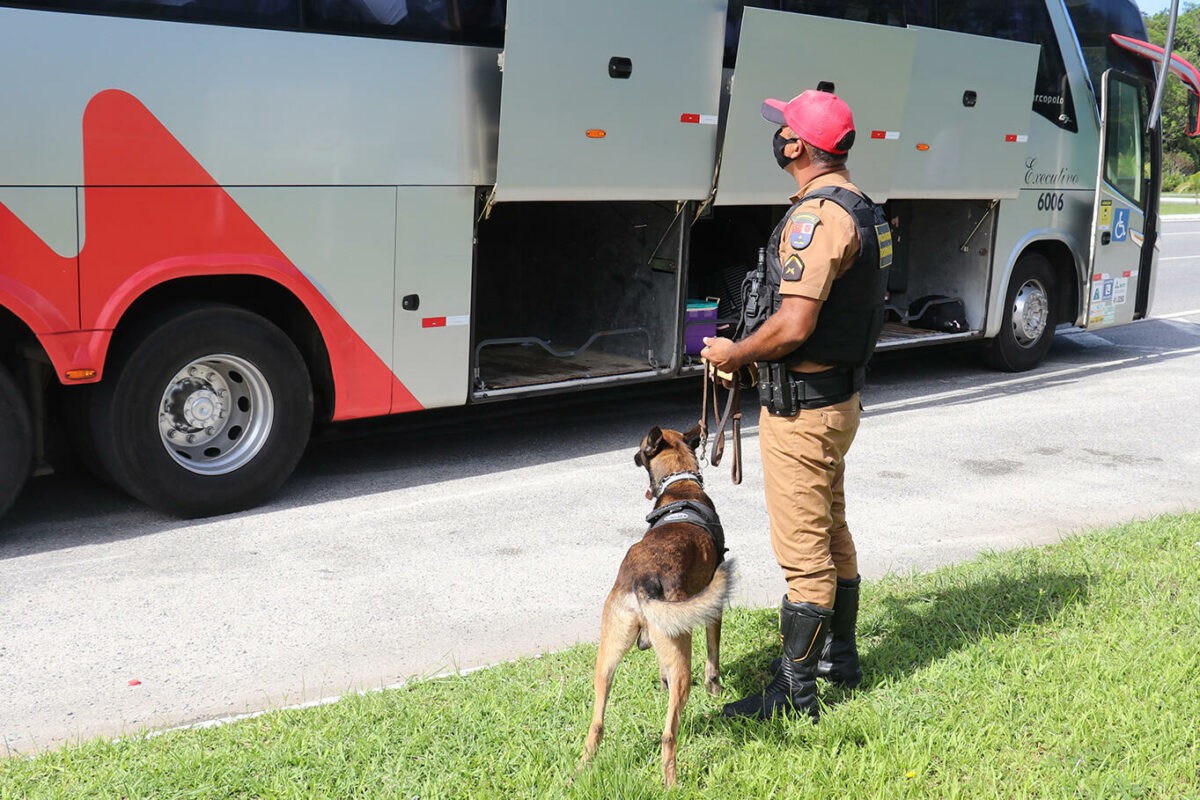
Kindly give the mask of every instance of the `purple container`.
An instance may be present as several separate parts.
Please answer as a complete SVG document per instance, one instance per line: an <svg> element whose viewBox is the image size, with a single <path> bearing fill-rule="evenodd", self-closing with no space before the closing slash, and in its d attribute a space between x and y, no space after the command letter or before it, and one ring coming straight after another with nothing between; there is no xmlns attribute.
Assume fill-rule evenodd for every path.
<svg viewBox="0 0 1200 800"><path fill-rule="evenodd" d="M718 305L718 301L700 300L688 300L686 310L685 341L685 352L690 355L698 355L704 346L702 338L715 336Z"/></svg>

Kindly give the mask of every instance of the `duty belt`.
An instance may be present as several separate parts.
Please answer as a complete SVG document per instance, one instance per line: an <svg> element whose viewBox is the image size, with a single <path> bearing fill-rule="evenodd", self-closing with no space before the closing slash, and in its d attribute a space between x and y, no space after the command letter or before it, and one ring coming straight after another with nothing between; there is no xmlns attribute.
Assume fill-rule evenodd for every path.
<svg viewBox="0 0 1200 800"><path fill-rule="evenodd" d="M772 414L780 416L793 416L801 409L815 409L830 406L847 400L862 388L865 378L865 368L836 368L816 373L797 373L789 371L782 362L759 363L759 401Z"/></svg>

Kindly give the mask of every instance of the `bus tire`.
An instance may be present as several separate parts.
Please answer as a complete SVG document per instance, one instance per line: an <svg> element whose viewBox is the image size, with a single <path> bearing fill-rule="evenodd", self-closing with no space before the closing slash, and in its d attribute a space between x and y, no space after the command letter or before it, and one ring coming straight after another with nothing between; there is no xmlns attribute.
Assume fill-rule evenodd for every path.
<svg viewBox="0 0 1200 800"><path fill-rule="evenodd" d="M33 446L33 434L29 408L17 385L5 367L0 364L0 420L4 420L4 431L0 438L0 516L7 512L22 489L31 470Z"/></svg>
<svg viewBox="0 0 1200 800"><path fill-rule="evenodd" d="M994 369L1010 372L1026 371L1035 367L1046 357L1052 343L1057 322L1057 284L1054 271L1049 261L1040 254L1026 252L1018 258L1008 285L1000 331L985 347L985 360Z"/></svg>
<svg viewBox="0 0 1200 800"><path fill-rule="evenodd" d="M105 473L122 489L159 511L187 519L237 511L258 505L276 492L297 465L311 433L313 398L308 368L294 344L278 327L256 314L231 306L207 304L178 308L131 331L110 361L105 378L92 393L88 418L95 456Z"/></svg>

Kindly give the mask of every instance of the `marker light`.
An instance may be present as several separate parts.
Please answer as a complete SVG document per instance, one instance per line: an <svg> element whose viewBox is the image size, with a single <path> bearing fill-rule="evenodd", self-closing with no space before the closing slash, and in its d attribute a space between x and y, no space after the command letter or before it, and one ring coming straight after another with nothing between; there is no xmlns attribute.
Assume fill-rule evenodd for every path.
<svg viewBox="0 0 1200 800"><path fill-rule="evenodd" d="M66 379L71 380L86 380L95 377L97 373L95 369L85 368L81 368L79 369L71 369L66 371L65 374Z"/></svg>
<svg viewBox="0 0 1200 800"><path fill-rule="evenodd" d="M930 150L930 145L926 143L920 143L916 144L916 150L923 152Z"/></svg>
<svg viewBox="0 0 1200 800"><path fill-rule="evenodd" d="M601 129L588 129L586 133L587 138L594 139L601 139L606 137L606 131Z"/></svg>

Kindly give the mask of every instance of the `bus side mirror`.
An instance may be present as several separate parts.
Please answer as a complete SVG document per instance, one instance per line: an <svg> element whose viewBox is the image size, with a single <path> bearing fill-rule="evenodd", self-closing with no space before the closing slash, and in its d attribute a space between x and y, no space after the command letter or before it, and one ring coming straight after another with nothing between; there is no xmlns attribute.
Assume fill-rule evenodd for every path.
<svg viewBox="0 0 1200 800"><path fill-rule="evenodd" d="M1194 138L1200 137L1200 95L1188 92L1187 137Z"/></svg>

